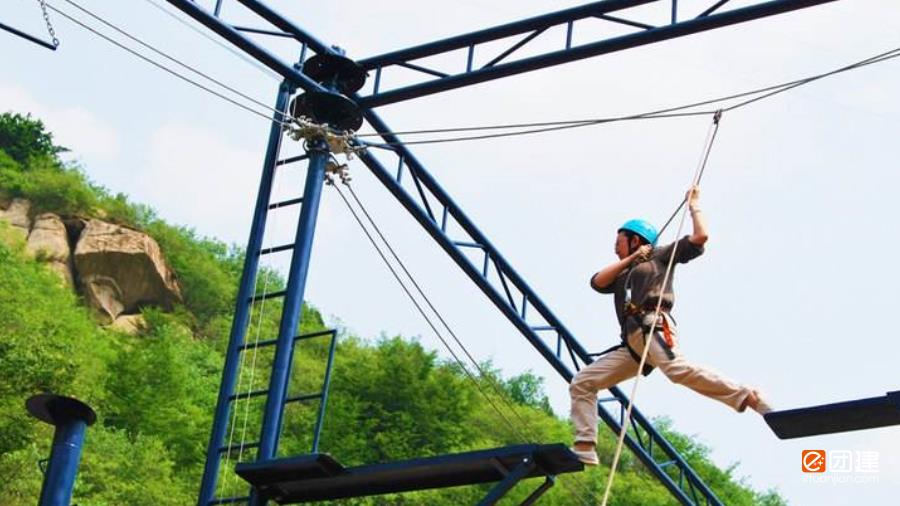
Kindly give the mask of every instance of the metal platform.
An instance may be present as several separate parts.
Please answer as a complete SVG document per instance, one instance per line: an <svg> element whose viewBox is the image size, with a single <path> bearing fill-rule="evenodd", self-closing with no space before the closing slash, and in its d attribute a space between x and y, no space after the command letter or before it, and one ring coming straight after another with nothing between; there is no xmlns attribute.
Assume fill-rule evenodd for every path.
<svg viewBox="0 0 900 506"><path fill-rule="evenodd" d="M548 479L521 504L531 504L553 484L553 477L559 474L582 471L584 466L564 444L547 445L520 445L455 454L346 468L327 454L318 453L282 459L241 464L236 467L236 472L267 498L281 504L335 499L495 482L499 482L479 504L494 504L522 479L542 476Z"/></svg>
<svg viewBox="0 0 900 506"><path fill-rule="evenodd" d="M900 391L889 392L884 396L803 408L771 412L764 416L765 420L780 439L786 439L890 426L900 424Z"/></svg>

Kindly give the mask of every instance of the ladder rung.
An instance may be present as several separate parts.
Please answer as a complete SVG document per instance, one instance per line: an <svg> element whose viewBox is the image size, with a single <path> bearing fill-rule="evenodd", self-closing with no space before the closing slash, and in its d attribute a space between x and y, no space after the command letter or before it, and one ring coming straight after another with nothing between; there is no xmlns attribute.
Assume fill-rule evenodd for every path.
<svg viewBox="0 0 900 506"><path fill-rule="evenodd" d="M294 205L302 203L303 199L302 198L296 198L278 202L269 205L267 209L275 209Z"/></svg>
<svg viewBox="0 0 900 506"><path fill-rule="evenodd" d="M485 247L482 245L477 243L461 241L453 241L453 244L459 247L464 247L482 249Z"/></svg>
<svg viewBox="0 0 900 506"><path fill-rule="evenodd" d="M254 343L246 343L240 346L239 350L244 351L248 349L265 347L268 346L276 345L278 341L276 338L271 340L261 341ZM313 332L313 333L299 335L294 337L294 341L331 335L335 333L334 329L330 330Z"/></svg>
<svg viewBox="0 0 900 506"><path fill-rule="evenodd" d="M675 460L671 460L658 464L658 467L663 468L673 465L677 463Z"/></svg>
<svg viewBox="0 0 900 506"><path fill-rule="evenodd" d="M257 294L248 298L248 302L253 302L265 300L275 298L282 297L286 294L286 290L279 291L262 294Z"/></svg>
<svg viewBox="0 0 900 506"><path fill-rule="evenodd" d="M279 246L261 249L258 255L265 255L282 251L292 250L295 246L292 242L291 244L287 244Z"/></svg>
<svg viewBox="0 0 900 506"><path fill-rule="evenodd" d="M317 394L310 394L299 396L288 398L284 401L285 404L295 402L301 402L310 400L314 399L318 399L323 397L322 392Z"/></svg>
<svg viewBox="0 0 900 506"><path fill-rule="evenodd" d="M220 447L218 450L219 453L229 453L233 452L237 450L259 448L259 442L254 442L252 443L236 444L226 447Z"/></svg>
<svg viewBox="0 0 900 506"><path fill-rule="evenodd" d="M269 390L257 390L239 394L234 394L229 397L229 401L233 401L237 399L249 398L261 396L267 394Z"/></svg>
<svg viewBox="0 0 900 506"><path fill-rule="evenodd" d="M274 345L278 343L277 339L262 341L251 343L246 343L240 346L239 350L242 351L249 349L255 348L259 348Z"/></svg>
<svg viewBox="0 0 900 506"><path fill-rule="evenodd" d="M535 326L530 328L535 332L546 331L551 331L556 330L556 328L552 326Z"/></svg>
<svg viewBox="0 0 900 506"><path fill-rule="evenodd" d="M294 338L296 340L300 340L331 335L335 333L334 329L331 330L319 331L311 333L299 335Z"/></svg>
<svg viewBox="0 0 900 506"><path fill-rule="evenodd" d="M245 32L279 37L288 38L293 38L294 35L285 32L269 30L261 29L257 28L234 25L232 25L232 28L237 31L241 31Z"/></svg>
<svg viewBox="0 0 900 506"><path fill-rule="evenodd" d="M209 506L218 505L228 504L247 503L249 502L249 496L245 496L243 497L233 497L216 499L212 500L207 503Z"/></svg>
<svg viewBox="0 0 900 506"><path fill-rule="evenodd" d="M308 158L308 154L303 154L305 155L301 155L277 161L275 166L280 166L304 160Z"/></svg>

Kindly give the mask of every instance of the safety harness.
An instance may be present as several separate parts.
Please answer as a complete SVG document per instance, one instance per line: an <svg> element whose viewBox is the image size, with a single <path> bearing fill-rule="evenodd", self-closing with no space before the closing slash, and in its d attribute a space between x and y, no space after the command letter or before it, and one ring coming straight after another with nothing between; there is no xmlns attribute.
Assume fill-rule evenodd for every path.
<svg viewBox="0 0 900 506"><path fill-rule="evenodd" d="M653 324L653 318L656 313L657 300L650 300L639 306L633 302L632 297L631 276L633 272L632 267L626 276L624 310L626 320L631 317L640 328L644 346ZM674 337L671 326L674 322L674 318L670 315L671 305L663 303L656 324L657 329L662 329L662 336L657 332L653 332L657 340L670 359L675 358L672 349L675 345ZM641 361L641 354L632 348L628 341L626 332L627 324L623 324L620 343L592 356L598 357L624 347L639 365ZM646 362L641 372L645 376L649 375L656 367Z"/></svg>

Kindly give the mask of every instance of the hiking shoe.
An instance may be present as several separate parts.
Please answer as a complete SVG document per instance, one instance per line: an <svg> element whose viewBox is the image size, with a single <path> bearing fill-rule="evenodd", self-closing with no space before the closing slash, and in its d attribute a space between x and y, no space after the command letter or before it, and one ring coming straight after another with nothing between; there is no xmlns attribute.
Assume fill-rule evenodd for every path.
<svg viewBox="0 0 900 506"><path fill-rule="evenodd" d="M592 450L582 451L573 447L569 449L575 454L579 461L586 465L591 466L595 466L599 464L599 459L596 451Z"/></svg>

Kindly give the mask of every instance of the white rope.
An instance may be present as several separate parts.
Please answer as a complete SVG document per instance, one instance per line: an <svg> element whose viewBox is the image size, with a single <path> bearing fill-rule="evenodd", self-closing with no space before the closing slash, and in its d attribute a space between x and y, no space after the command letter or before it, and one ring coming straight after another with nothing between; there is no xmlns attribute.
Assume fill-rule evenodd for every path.
<svg viewBox="0 0 900 506"><path fill-rule="evenodd" d="M251 316L253 306L257 298L261 299L259 308L249 373L249 385L246 390L248 394L253 390L256 366L263 319L264 319L269 285L272 269L267 268L263 280L263 290L261 296L256 293L255 279L250 303ZM228 468L236 428L238 424L238 413L241 407L241 397L236 397L233 404L228 443L226 448L223 466L224 471L221 482L221 489L227 492L228 477L234 474ZM251 400L250 396L248 395L244 399L244 411L238 449L238 456L235 462L240 463L243 457ZM241 394L242 390L245 367L246 347L240 353L238 372L238 378L235 392ZM267 223L271 225L271 231L277 230L277 212L272 214L271 222L267 218ZM280 152L283 136L283 132L278 138L275 153ZM255 254L255 252L248 252L245 254ZM253 323L251 317L250 328ZM273 185L275 177L273 173ZM220 487L217 486L217 494Z"/></svg>
<svg viewBox="0 0 900 506"><path fill-rule="evenodd" d="M625 435L627 431L627 425L631 419L631 415L641 375L644 368L655 333L657 324L661 311L663 296L667 287L673 267L679 239L690 207L686 205L681 217L663 280L649 333L645 337L645 342L640 361L619 432L616 449L601 506L606 506L609 498L610 493L623 447ZM718 126L720 115L718 112L709 130L706 139L704 153L692 178L689 193L686 199L688 203L693 195L696 185L698 185L707 161Z"/></svg>

